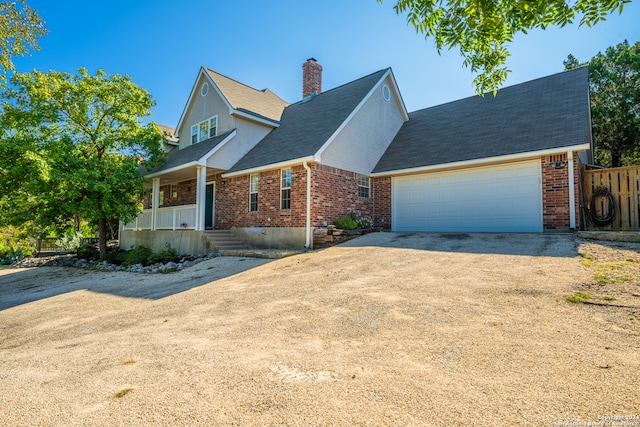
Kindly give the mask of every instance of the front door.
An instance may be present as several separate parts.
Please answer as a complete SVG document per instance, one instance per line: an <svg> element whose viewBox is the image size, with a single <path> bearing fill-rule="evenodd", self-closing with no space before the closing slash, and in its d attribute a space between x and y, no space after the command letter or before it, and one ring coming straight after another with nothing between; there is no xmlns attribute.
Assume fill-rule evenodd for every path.
<svg viewBox="0 0 640 427"><path fill-rule="evenodd" d="M205 229L214 229L214 219L215 197L215 183L206 183L205 214Z"/></svg>

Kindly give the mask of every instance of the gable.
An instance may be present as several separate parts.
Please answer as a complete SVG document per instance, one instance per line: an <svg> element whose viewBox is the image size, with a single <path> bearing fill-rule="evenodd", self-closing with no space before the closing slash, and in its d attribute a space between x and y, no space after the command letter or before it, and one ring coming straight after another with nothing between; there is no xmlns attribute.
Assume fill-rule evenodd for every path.
<svg viewBox="0 0 640 427"><path fill-rule="evenodd" d="M231 130L235 127L230 111L229 106L210 80L205 75L201 73L197 79L188 102L181 118L180 126L176 131L176 135L180 136L180 148L183 149L191 145L191 126L217 115L218 135L225 133Z"/></svg>
<svg viewBox="0 0 640 427"><path fill-rule="evenodd" d="M540 152L547 150L560 150L565 147L588 149L590 142L590 120L588 74L587 68L583 67L501 89L495 97L489 94L483 97L476 96L417 111L409 114L410 119L402 127L374 169L374 173L380 173L470 161L494 157Z"/></svg>
<svg viewBox="0 0 640 427"><path fill-rule="evenodd" d="M322 93L310 99L303 100L289 106L284 110L279 127L274 129L244 157L229 170L229 174L303 158L315 155L349 117L370 91L380 80L387 70L381 70L352 82Z"/></svg>
<svg viewBox="0 0 640 427"><path fill-rule="evenodd" d="M394 89L395 83L390 69L382 80L375 86L346 122L344 127L329 141L320 150L317 155L318 161L326 165L366 175L370 174L402 125L409 118L399 93Z"/></svg>

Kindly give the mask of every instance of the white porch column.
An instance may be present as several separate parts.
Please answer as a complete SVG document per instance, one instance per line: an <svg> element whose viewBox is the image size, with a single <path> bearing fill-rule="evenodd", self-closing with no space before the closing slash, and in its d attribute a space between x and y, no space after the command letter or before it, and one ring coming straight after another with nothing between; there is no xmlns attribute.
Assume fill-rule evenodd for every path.
<svg viewBox="0 0 640 427"><path fill-rule="evenodd" d="M205 230L205 215L206 193L206 166L196 166L197 173L196 196L196 230L201 231Z"/></svg>
<svg viewBox="0 0 640 427"><path fill-rule="evenodd" d="M151 230L156 230L156 220L157 210L159 205L160 193L160 178L152 178L152 196L151 211L152 209L151 216L152 214L151 221Z"/></svg>
<svg viewBox="0 0 640 427"><path fill-rule="evenodd" d="M575 230L576 226L576 222L575 217L576 214L575 209L575 185L574 168L574 164L573 151L567 151L568 165L568 176L569 188L570 228L571 230Z"/></svg>

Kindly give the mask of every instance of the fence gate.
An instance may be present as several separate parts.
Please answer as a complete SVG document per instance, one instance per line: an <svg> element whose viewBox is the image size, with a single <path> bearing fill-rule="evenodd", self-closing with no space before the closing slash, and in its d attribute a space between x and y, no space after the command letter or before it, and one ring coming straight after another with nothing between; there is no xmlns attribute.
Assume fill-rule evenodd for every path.
<svg viewBox="0 0 640 427"><path fill-rule="evenodd" d="M640 231L640 208L639 204L640 182L640 166L587 170L586 166L582 164L582 188L584 212L586 218L587 230L620 231Z"/></svg>

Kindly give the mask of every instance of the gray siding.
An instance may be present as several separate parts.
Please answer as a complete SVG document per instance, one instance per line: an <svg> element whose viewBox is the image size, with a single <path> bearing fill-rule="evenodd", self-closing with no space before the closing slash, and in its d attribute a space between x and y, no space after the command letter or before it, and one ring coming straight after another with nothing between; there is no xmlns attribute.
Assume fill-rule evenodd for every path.
<svg viewBox="0 0 640 427"><path fill-rule="evenodd" d="M369 175L403 124L403 118L398 101L392 91L393 86L389 76L380 84L376 86L372 94L362 107L342 130L322 154L321 159L322 163L330 166L366 175ZM391 101L384 101L381 89L386 84L391 90Z"/></svg>

